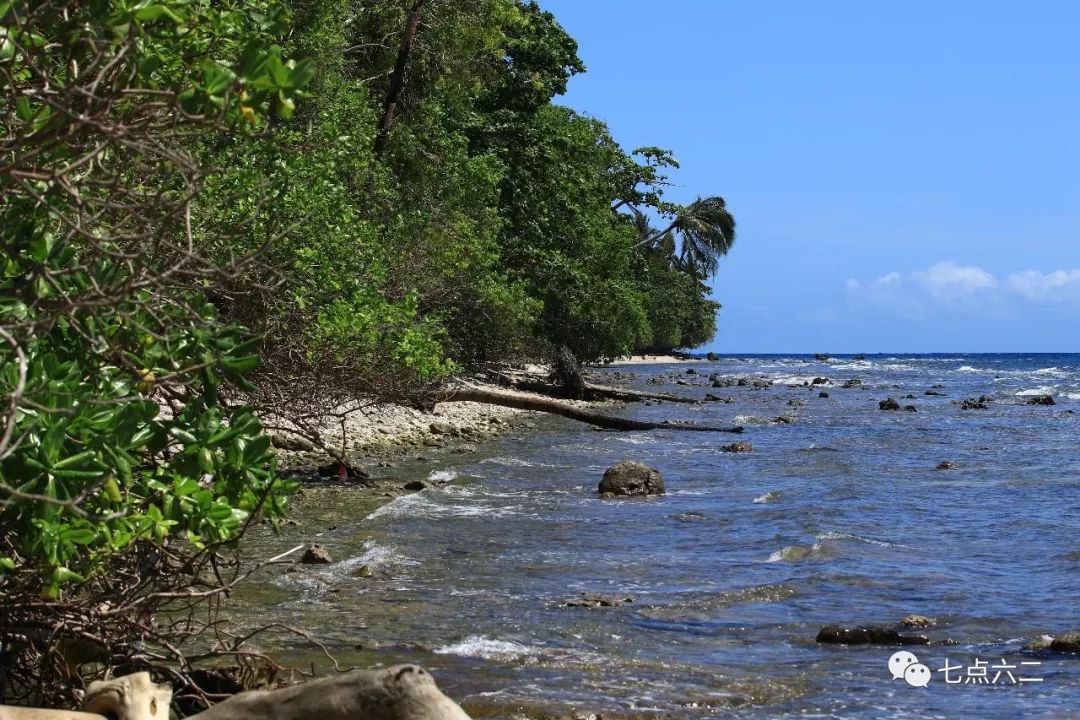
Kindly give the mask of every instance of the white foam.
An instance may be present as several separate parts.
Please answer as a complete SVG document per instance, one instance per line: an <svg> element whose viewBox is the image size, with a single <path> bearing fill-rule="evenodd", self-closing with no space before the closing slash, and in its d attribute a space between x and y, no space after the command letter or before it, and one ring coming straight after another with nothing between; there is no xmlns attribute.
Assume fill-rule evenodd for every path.
<svg viewBox="0 0 1080 720"><path fill-rule="evenodd" d="M882 547L899 548L914 550L915 548L897 543L892 543L841 532L825 532L817 536L817 540L821 541L836 540L853 540Z"/></svg>
<svg viewBox="0 0 1080 720"><path fill-rule="evenodd" d="M449 468L448 470L436 470L431 472L428 477L428 480L434 483L447 483L451 482L459 476L458 472Z"/></svg>
<svg viewBox="0 0 1080 720"><path fill-rule="evenodd" d="M503 661L514 661L536 656L541 652L538 648L511 641L494 639L479 635L472 635L459 642L434 649L435 654L453 655Z"/></svg>
<svg viewBox="0 0 1080 720"><path fill-rule="evenodd" d="M520 514L517 507L492 507L474 502L466 505L447 504L435 499L437 495L427 492L422 492L402 496L383 506L367 516L366 520L409 518L474 517L502 517Z"/></svg>
<svg viewBox="0 0 1080 720"><path fill-rule="evenodd" d="M380 543L373 539L369 539L362 544L363 551L360 555L345 560L338 564L337 569L349 573L358 568L364 566L373 569L380 569L397 566L415 566L421 563L408 558L391 546Z"/></svg>
<svg viewBox="0 0 1080 720"><path fill-rule="evenodd" d="M1040 386L1034 388L1026 389L1015 393L1016 396L1021 397L1026 397L1042 395L1051 395L1055 393L1056 388L1052 386Z"/></svg>
<svg viewBox="0 0 1080 720"><path fill-rule="evenodd" d="M956 372L966 373L970 373L987 372L981 369L966 365L956 368Z"/></svg>

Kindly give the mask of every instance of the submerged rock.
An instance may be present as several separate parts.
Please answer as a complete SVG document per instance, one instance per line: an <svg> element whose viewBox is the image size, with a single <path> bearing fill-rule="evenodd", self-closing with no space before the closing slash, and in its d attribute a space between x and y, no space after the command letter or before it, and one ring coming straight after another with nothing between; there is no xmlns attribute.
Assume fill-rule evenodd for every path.
<svg viewBox="0 0 1080 720"><path fill-rule="evenodd" d="M327 564L331 562L331 557L326 547L320 544L313 544L307 548L301 559L301 563L306 564Z"/></svg>
<svg viewBox="0 0 1080 720"><path fill-rule="evenodd" d="M987 409L988 407L987 402L981 398L979 399L969 398L962 401L960 405L962 410Z"/></svg>
<svg viewBox="0 0 1080 720"><path fill-rule="evenodd" d="M917 407L914 405L909 405L911 404L903 406L903 410L907 412L917 412Z"/></svg>
<svg viewBox="0 0 1080 720"><path fill-rule="evenodd" d="M1070 631L1055 637L1050 644L1050 649L1056 651L1075 653L1080 653L1080 631Z"/></svg>
<svg viewBox="0 0 1080 720"><path fill-rule="evenodd" d="M844 382L841 387L844 388L849 389L861 386L863 384L862 381L856 378L852 378Z"/></svg>
<svg viewBox="0 0 1080 720"><path fill-rule="evenodd" d="M898 401L891 397L879 402L879 409L885 411L898 411L902 409Z"/></svg>
<svg viewBox="0 0 1080 720"><path fill-rule="evenodd" d="M1032 638L1023 646L1023 650L1028 651L1042 651L1050 649L1054 640L1052 636L1045 634Z"/></svg>
<svg viewBox="0 0 1080 720"><path fill-rule="evenodd" d="M944 397L946 394L939 392L935 390L927 390L923 395L930 396L937 396Z"/></svg>
<svg viewBox="0 0 1080 720"><path fill-rule="evenodd" d="M564 601L560 607L587 607L591 608L606 607L618 607L625 604L633 603L634 599L632 596L624 596L604 595L592 592L582 592L580 598L576 598Z"/></svg>
<svg viewBox="0 0 1080 720"><path fill-rule="evenodd" d="M1053 396L1046 394L1041 395L1037 395L1029 398L1026 403L1027 405L1038 406L1052 406L1056 404Z"/></svg>
<svg viewBox="0 0 1080 720"><path fill-rule="evenodd" d="M772 422L776 424L790 424L794 423L794 419L786 416L779 416L774 418Z"/></svg>
<svg viewBox="0 0 1080 720"><path fill-rule="evenodd" d="M747 441L739 441L721 447L722 452L741 453L752 452L753 448L751 443Z"/></svg>
<svg viewBox="0 0 1080 720"><path fill-rule="evenodd" d="M829 393L825 391L821 391L818 395L819 398L826 399L830 397Z"/></svg>
<svg viewBox="0 0 1080 720"><path fill-rule="evenodd" d="M602 495L609 493L615 496L643 496L664 494L665 490L663 481L659 471L640 462L634 461L622 461L608 468L598 486L598 492Z"/></svg>
<svg viewBox="0 0 1080 720"><path fill-rule="evenodd" d="M939 463L935 468L935 470L947 470L954 469L958 467L957 463L950 461L946 460Z"/></svg>
<svg viewBox="0 0 1080 720"><path fill-rule="evenodd" d="M421 480L415 480L409 482L402 486L402 489L408 491L421 491L428 488L428 484Z"/></svg>
<svg viewBox="0 0 1080 720"><path fill-rule="evenodd" d="M816 642L831 644L845 644L922 645L929 644L929 639L923 635L903 635L895 629L881 626L862 626L851 628L835 625L831 625L822 628L816 638Z"/></svg>

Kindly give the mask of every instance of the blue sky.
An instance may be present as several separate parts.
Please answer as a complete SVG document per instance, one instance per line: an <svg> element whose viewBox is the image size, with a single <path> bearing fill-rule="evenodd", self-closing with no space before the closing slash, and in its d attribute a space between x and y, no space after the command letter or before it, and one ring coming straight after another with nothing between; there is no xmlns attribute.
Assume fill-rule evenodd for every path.
<svg viewBox="0 0 1080 720"><path fill-rule="evenodd" d="M588 72L573 79L563 103L606 121L625 148L656 144L674 150L681 164L669 197L686 203L699 194L723 194L738 223L738 241L712 284L722 305L717 340L707 348L721 352L995 352L1080 351L1080 41L1080 2L824 2L731 0L540 0L577 40Z"/></svg>

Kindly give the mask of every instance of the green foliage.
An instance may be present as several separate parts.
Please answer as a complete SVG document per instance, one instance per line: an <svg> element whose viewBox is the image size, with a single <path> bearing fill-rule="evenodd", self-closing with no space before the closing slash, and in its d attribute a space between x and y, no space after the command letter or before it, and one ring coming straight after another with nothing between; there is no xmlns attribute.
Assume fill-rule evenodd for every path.
<svg viewBox="0 0 1080 720"><path fill-rule="evenodd" d="M0 458L0 569L53 600L65 582L80 582L108 568L107 559L142 543L163 544L173 537L193 550L234 540L254 513L281 515L291 485L278 479L269 442L251 409L224 404L222 390L251 387L247 376L259 363L254 341L237 325L222 318L206 296L231 269L206 262L194 249L192 199L200 196L202 169L180 141L267 126L272 114L285 119L312 71L309 63L289 61L276 43L287 27L285 10L275 2L214 3L179 0L0 2L0 143L6 162L0 181L0 391L5 399Z"/></svg>

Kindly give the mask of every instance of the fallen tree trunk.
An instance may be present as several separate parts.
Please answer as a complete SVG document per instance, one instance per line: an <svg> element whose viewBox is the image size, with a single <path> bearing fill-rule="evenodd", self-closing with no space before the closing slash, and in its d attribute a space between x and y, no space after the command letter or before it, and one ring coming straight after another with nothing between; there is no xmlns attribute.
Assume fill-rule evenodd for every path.
<svg viewBox="0 0 1080 720"><path fill-rule="evenodd" d="M586 382L585 389L590 392L614 398L623 398L657 400L677 403L694 404L699 404L700 400L669 394L619 388Z"/></svg>
<svg viewBox="0 0 1080 720"><path fill-rule="evenodd" d="M743 426L725 427L694 425L666 422L657 423L635 420L602 414L594 410L582 408L571 403L531 394L476 387L460 387L448 390L440 397L440 402L465 401L491 404L523 410L537 411L549 413L608 429L624 431L665 429L691 431L743 433Z"/></svg>

